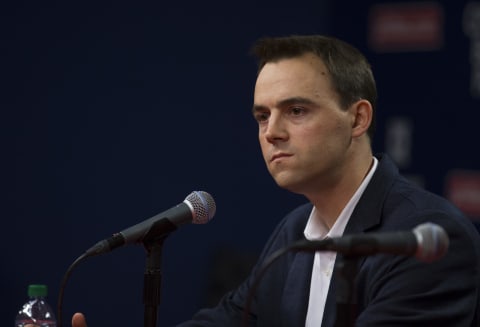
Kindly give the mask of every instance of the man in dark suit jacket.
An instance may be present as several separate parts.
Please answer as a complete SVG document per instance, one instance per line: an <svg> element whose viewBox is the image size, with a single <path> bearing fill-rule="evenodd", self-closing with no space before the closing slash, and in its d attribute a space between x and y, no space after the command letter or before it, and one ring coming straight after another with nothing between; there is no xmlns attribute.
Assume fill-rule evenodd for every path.
<svg viewBox="0 0 480 327"><path fill-rule="evenodd" d="M441 226L447 231L450 241L449 251L443 258L429 263L420 261L415 257L384 254L365 257L360 259L357 275L357 320L355 326L479 326L478 318L480 279L480 244L477 232L463 215L445 200L423 190L402 177L388 156L381 156L378 167L349 221L344 234L409 230L424 222L432 222ZM312 253L292 252L279 258L267 271L259 283L251 310L252 325L263 326L304 326L308 306L310 282L314 257ZM242 318L244 304L257 271L272 254L304 237L303 232L312 208L312 204L306 204L294 210L280 222L266 246L250 278L235 291L225 296L217 307L200 311L195 316L193 320L180 326L236 326ZM336 311L336 296L331 287L326 303L322 326L335 326L336 317L346 313ZM335 274L331 286L335 285Z"/></svg>
<svg viewBox="0 0 480 327"><path fill-rule="evenodd" d="M340 327L338 318L351 314L338 309L336 297L342 285L333 270L333 263L348 262L342 255L329 252L289 252L277 259L265 272L257 287L253 287L263 266L276 252L301 239L317 240L351 234L377 232L410 231L421 223L431 222L440 226L448 233L450 244L447 255L433 262L423 262L412 256L381 254L358 258L355 280L355 326L479 326L480 268L480 238L472 223L444 199L422 189L400 176L393 162L385 155L373 156L371 145L375 124L376 85L369 64L357 49L337 39L323 36L291 36L258 40L253 50L260 63L255 89L253 113L259 127L259 140L267 167L278 186L305 196L310 202L289 213L275 229L250 277L235 290L225 296L215 308L200 310L193 318L179 326L242 326L244 314L250 326L307 326ZM73 318L73 327L85 327L84 315L76 314Z"/></svg>

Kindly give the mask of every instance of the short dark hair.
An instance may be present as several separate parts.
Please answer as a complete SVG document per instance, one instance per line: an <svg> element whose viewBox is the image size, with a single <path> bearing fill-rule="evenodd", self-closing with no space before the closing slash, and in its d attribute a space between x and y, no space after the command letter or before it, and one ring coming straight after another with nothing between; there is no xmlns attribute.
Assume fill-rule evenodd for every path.
<svg viewBox="0 0 480 327"><path fill-rule="evenodd" d="M281 37L267 37L261 38L256 41L251 49L251 54L256 57L258 66L259 73L266 63L301 56L307 53L312 53L317 56L323 61L329 72L332 85L339 97L339 103L341 107L345 109L355 102L361 99L365 99L371 103L373 110L373 114L372 121L367 133L371 141L374 135L376 122L375 118L377 94L375 80L369 63L363 54L355 47L343 41L333 37L318 35L292 35Z"/></svg>

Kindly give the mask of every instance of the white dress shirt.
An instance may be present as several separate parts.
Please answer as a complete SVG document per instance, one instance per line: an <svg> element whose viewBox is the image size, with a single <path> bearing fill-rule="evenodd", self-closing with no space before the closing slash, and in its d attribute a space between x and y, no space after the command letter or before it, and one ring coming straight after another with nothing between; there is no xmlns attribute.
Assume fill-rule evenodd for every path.
<svg viewBox="0 0 480 327"><path fill-rule="evenodd" d="M306 327L317 327L321 326L327 296L336 257L336 252L324 251L318 251L315 254L311 280L309 302L306 320ZM304 232L305 237L309 240L318 240L342 236L345 228L355 207L364 191L377 167L378 161L374 156L372 167L359 187L340 214L330 230L321 220L315 207L312 210Z"/></svg>

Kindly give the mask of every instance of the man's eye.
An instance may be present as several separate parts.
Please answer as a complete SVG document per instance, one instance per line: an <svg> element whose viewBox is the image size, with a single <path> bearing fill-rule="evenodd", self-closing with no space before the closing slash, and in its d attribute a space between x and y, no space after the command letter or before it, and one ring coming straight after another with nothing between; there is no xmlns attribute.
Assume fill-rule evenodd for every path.
<svg viewBox="0 0 480 327"><path fill-rule="evenodd" d="M268 120L269 116L267 113L256 113L254 117L257 122L264 122Z"/></svg>
<svg viewBox="0 0 480 327"><path fill-rule="evenodd" d="M290 113L295 116L301 115L305 113L305 109L300 107L294 107L290 109Z"/></svg>

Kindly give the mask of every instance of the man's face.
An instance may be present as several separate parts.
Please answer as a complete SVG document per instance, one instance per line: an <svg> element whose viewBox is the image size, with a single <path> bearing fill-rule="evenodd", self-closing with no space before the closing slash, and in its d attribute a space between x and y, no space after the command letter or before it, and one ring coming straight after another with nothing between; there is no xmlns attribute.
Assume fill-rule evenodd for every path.
<svg viewBox="0 0 480 327"><path fill-rule="evenodd" d="M337 182L342 175L352 138L353 117L349 112L342 110L338 103L338 96L332 89L328 71L322 61L311 53L299 57L266 64L259 74L255 87L253 114L259 125L259 140L265 162L269 171L279 186L294 192L306 195Z"/></svg>

